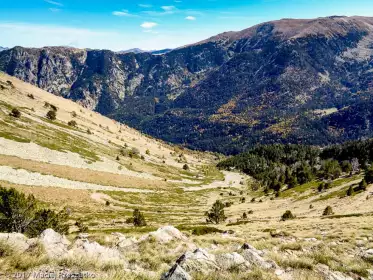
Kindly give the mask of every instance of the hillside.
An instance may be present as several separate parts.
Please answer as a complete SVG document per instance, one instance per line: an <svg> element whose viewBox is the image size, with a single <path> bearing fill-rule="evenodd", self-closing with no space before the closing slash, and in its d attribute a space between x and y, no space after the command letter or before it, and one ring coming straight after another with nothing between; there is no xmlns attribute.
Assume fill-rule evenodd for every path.
<svg viewBox="0 0 373 280"><path fill-rule="evenodd" d="M330 17L305 20L285 19L261 24L239 32L227 32L198 43L176 49L161 56L144 53L132 53L120 54L109 51L90 50L56 47L37 49L17 47L0 53L0 70L57 95L74 100L86 107L125 123L157 138L199 149L217 151L227 154L240 152L257 143L304 143L321 145L373 136L370 126L371 121L372 62L373 19L366 17Z"/></svg>
<svg viewBox="0 0 373 280"><path fill-rule="evenodd" d="M359 186L365 172L358 168L351 174L344 172L329 180L330 186L321 192L317 190L322 180L314 177L287 190L285 184L279 196L272 191L265 191L256 175L231 164L236 158L226 159L220 163L228 170L217 170L218 157L208 153L195 152L159 141L64 98L59 97L0 72L0 186L27 194L33 194L42 207L68 212L68 233L65 237L49 229L32 238L25 233L0 233L0 279L7 279L15 272L31 273L35 272L94 273L99 280L140 279L225 279L295 280L302 279L329 280L342 279L372 279L372 210L371 205L373 185L368 185L365 190L346 195L347 190ZM303 161L312 161L313 157L319 157L317 147L300 148L301 153L285 153L295 168ZM225 218L218 224L206 223L206 214L218 199L222 202ZM332 147L325 156L338 155L340 161L346 160L343 150L356 151L347 147ZM142 212L147 226L135 226L132 219L135 208ZM281 221L281 217L289 209L294 215L289 221ZM281 172L283 167L270 165L272 171ZM322 215L327 206L332 207L333 213ZM47 118L53 111L57 119ZM276 156L283 155L281 151L272 154ZM250 163L243 155L244 163Z"/></svg>

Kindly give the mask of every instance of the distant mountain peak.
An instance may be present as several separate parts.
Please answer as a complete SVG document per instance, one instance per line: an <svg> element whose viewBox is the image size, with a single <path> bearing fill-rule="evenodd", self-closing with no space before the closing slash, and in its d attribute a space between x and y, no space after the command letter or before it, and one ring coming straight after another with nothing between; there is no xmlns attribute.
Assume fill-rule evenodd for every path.
<svg viewBox="0 0 373 280"><path fill-rule="evenodd" d="M134 49L125 50L117 52L117 53L122 54L133 53L137 54L142 53L150 53L155 55L159 55L167 53L173 50L171 49L153 50L143 50L139 48L132 48Z"/></svg>

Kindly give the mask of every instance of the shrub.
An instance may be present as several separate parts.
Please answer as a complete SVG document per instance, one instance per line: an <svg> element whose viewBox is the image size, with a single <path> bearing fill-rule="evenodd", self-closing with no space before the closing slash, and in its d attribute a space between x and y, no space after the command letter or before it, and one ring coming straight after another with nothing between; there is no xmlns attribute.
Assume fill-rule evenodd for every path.
<svg viewBox="0 0 373 280"><path fill-rule="evenodd" d="M354 192L354 190L352 186L351 185L347 191L347 196L352 196Z"/></svg>
<svg viewBox="0 0 373 280"><path fill-rule="evenodd" d="M322 192L325 188L325 182L324 184L323 182L319 184L317 190L318 188L318 192Z"/></svg>
<svg viewBox="0 0 373 280"><path fill-rule="evenodd" d="M359 184L359 190L364 191L368 190L367 189L367 183L364 178Z"/></svg>
<svg viewBox="0 0 373 280"><path fill-rule="evenodd" d="M148 148L145 153L148 155L150 155L150 152Z"/></svg>
<svg viewBox="0 0 373 280"><path fill-rule="evenodd" d="M281 219L282 221L291 220L295 218L295 217L290 210L288 210L282 215Z"/></svg>
<svg viewBox="0 0 373 280"><path fill-rule="evenodd" d="M324 211L323 214L323 216L327 216L335 214L334 213L332 209L332 207L328 206L327 206Z"/></svg>
<svg viewBox="0 0 373 280"><path fill-rule="evenodd" d="M74 127L78 126L77 125L77 122L74 120L72 120L68 122L68 125Z"/></svg>
<svg viewBox="0 0 373 280"><path fill-rule="evenodd" d="M92 135L93 134L90 129L87 129L87 134Z"/></svg>
<svg viewBox="0 0 373 280"><path fill-rule="evenodd" d="M342 171L346 173L350 173L353 170L352 165L349 161L343 161L341 164Z"/></svg>
<svg viewBox="0 0 373 280"><path fill-rule="evenodd" d="M27 235L32 236L30 237L35 237L39 235L46 229L50 228L60 233L67 234L69 227L67 223L68 217L67 211L65 209L57 213L49 209L43 209L38 211L37 211L33 220L28 227L26 231Z"/></svg>
<svg viewBox="0 0 373 280"><path fill-rule="evenodd" d="M39 234L44 230L48 228L51 228L60 233L66 233L68 229L67 223L67 218L68 214L66 210L64 210L58 213L48 209L39 209L38 201L31 195L27 196L24 194L19 192L13 188L9 189L0 187L0 230L3 232L13 232L24 233L33 237Z"/></svg>
<svg viewBox="0 0 373 280"><path fill-rule="evenodd" d="M127 218L125 222L128 224L133 224L134 222L134 218L132 217L128 217L130 218Z"/></svg>
<svg viewBox="0 0 373 280"><path fill-rule="evenodd" d="M224 205L220 200L217 200L213 205L209 212L206 212L205 215L207 217L206 220L208 223L213 223L218 224L221 222L226 220L226 217L224 211L225 206Z"/></svg>
<svg viewBox="0 0 373 280"><path fill-rule="evenodd" d="M247 219L247 215L245 211L242 216L243 219Z"/></svg>
<svg viewBox="0 0 373 280"><path fill-rule="evenodd" d="M6 80L7 84L13 88L14 88L14 86L12 82L8 80L7 81Z"/></svg>
<svg viewBox="0 0 373 280"><path fill-rule="evenodd" d="M133 222L134 226L138 227L142 227L147 225L145 219L144 215L137 209L135 209L133 213Z"/></svg>
<svg viewBox="0 0 373 280"><path fill-rule="evenodd" d="M373 168L368 169L365 173L365 177L364 178L367 184L372 184L373 182Z"/></svg>
<svg viewBox="0 0 373 280"><path fill-rule="evenodd" d="M50 110L49 112L48 110L46 117L51 120L55 120L57 115L55 110Z"/></svg>
<svg viewBox="0 0 373 280"><path fill-rule="evenodd" d="M188 165L186 164L184 164L183 167L184 170L189 170L190 169Z"/></svg>
<svg viewBox="0 0 373 280"><path fill-rule="evenodd" d="M192 230L192 234L197 236L209 234L214 233L222 233L223 231L218 229L214 227L202 226L198 226L200 227L194 227Z"/></svg>
<svg viewBox="0 0 373 280"><path fill-rule="evenodd" d="M83 233L88 231L89 230L87 225L81 220L77 220L75 224L78 228L79 232Z"/></svg>
<svg viewBox="0 0 373 280"><path fill-rule="evenodd" d="M249 210L248 213L249 214L253 214L254 213L253 210Z"/></svg>
<svg viewBox="0 0 373 280"><path fill-rule="evenodd" d="M28 94L27 97L29 97L31 99L35 99L34 95L32 94Z"/></svg>
<svg viewBox="0 0 373 280"><path fill-rule="evenodd" d="M13 108L10 114L9 115L16 118L20 118L21 117L21 113L17 108Z"/></svg>
<svg viewBox="0 0 373 280"><path fill-rule="evenodd" d="M74 119L75 118L77 117L77 113L74 111L72 111L71 115Z"/></svg>
<svg viewBox="0 0 373 280"><path fill-rule="evenodd" d="M110 201L106 201L105 204L106 206L110 206Z"/></svg>

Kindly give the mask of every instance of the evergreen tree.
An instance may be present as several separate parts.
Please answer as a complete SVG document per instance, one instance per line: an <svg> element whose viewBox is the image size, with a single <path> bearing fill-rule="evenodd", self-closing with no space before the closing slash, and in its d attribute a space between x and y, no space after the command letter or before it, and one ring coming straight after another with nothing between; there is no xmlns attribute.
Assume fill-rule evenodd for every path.
<svg viewBox="0 0 373 280"><path fill-rule="evenodd" d="M367 183L364 178L359 184L359 190L366 191L367 189Z"/></svg>
<svg viewBox="0 0 373 280"><path fill-rule="evenodd" d="M141 213L139 209L135 209L133 213L133 222L134 226L138 227L142 227L147 225L146 222L144 215Z"/></svg>
<svg viewBox="0 0 373 280"><path fill-rule="evenodd" d="M220 200L217 200L213 205L209 212L206 212L205 215L207 218L207 222L212 223L218 224L226 220L226 217L224 211L225 206L224 205Z"/></svg>
<svg viewBox="0 0 373 280"><path fill-rule="evenodd" d="M367 184L372 184L373 182L373 168L368 169L365 173L365 177L364 178Z"/></svg>

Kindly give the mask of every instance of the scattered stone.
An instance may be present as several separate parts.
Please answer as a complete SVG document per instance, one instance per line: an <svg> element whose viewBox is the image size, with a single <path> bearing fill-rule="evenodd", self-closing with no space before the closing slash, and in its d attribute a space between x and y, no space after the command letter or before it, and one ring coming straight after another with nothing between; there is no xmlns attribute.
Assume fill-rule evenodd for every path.
<svg viewBox="0 0 373 280"><path fill-rule="evenodd" d="M318 271L325 279L330 280L354 280L354 279L340 272L335 271L331 271L327 265L318 264L316 267L316 271Z"/></svg>
<svg viewBox="0 0 373 280"><path fill-rule="evenodd" d="M304 240L308 242L316 242L319 241L315 238L305 238Z"/></svg>

